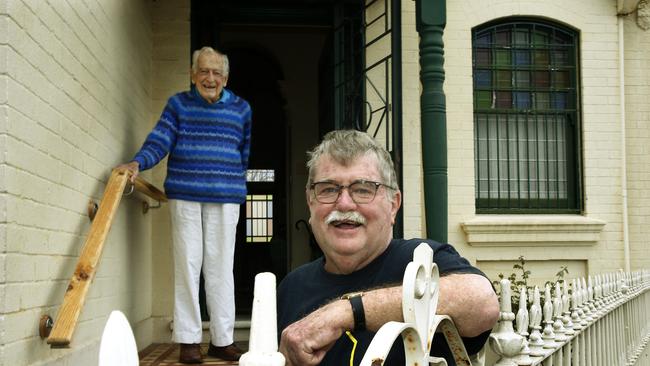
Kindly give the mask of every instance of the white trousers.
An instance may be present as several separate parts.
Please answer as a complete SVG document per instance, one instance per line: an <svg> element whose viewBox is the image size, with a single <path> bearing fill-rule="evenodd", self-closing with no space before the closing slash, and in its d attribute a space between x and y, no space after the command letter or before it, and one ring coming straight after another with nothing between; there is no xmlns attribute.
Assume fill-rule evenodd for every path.
<svg viewBox="0 0 650 366"><path fill-rule="evenodd" d="M210 317L210 328L211 342L216 346L226 346L233 343L233 336L235 316L234 283L233 266L237 223L239 218L240 205L235 204L204 203L179 200L169 200L171 214L172 234L174 253L175 294L174 311L174 327L172 340L177 343L200 343L202 339L202 326L199 302L199 288L201 268L204 276L207 307Z"/></svg>

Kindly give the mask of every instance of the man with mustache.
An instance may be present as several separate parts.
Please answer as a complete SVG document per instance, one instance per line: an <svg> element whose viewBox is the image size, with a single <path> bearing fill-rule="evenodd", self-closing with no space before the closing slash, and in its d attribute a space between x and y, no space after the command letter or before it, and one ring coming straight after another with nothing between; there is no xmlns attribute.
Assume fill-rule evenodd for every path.
<svg viewBox="0 0 650 366"><path fill-rule="evenodd" d="M199 285L201 269L204 275L207 308L210 316L210 329L211 341L207 354L226 360L237 361L243 352L233 343L235 311L233 267L236 231L240 206L246 199L246 179L251 137L251 109L248 102L226 89L229 73L228 57L208 46L193 52L191 75L192 85L191 90L179 93L170 98L157 124L131 162L119 167L129 169L133 182L139 171L151 168L168 155L167 174L164 185L170 208L174 257L174 275L175 285L173 342L180 343L179 362L184 363L203 363L200 345L202 338L202 326L199 303Z"/></svg>
<svg viewBox="0 0 650 366"><path fill-rule="evenodd" d="M454 321L469 354L474 354L481 349L498 317L499 307L496 295L489 280L449 245L421 239L393 239L393 227L401 198L391 157L384 148L364 132L339 130L328 133L321 144L309 153L308 167L309 171L306 195L311 215L309 220L315 237L325 256L292 271L280 284L278 290L278 329L281 333L280 349L287 361L287 366L330 365L358 365L376 331L388 321L403 321L401 284L406 266L413 260L413 250L422 242L426 242L434 251L433 259L440 271L440 294L436 313L449 315ZM383 365L405 365L404 353L400 340ZM450 365L454 364L444 342L434 340L433 353L440 357L445 357ZM346 331L350 331L356 343L346 335Z"/></svg>

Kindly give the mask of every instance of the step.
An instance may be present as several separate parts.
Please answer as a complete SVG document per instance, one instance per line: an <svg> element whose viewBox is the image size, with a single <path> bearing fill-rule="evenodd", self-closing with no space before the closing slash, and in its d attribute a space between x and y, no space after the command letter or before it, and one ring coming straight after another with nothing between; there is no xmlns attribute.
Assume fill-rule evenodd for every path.
<svg viewBox="0 0 650 366"><path fill-rule="evenodd" d="M250 335L250 328L251 322L250 317L239 317L235 320L234 329L234 342L248 342ZM203 340L206 341L210 339L209 328L209 322L203 320L202 324L203 336ZM173 319L170 323L170 330L173 330Z"/></svg>

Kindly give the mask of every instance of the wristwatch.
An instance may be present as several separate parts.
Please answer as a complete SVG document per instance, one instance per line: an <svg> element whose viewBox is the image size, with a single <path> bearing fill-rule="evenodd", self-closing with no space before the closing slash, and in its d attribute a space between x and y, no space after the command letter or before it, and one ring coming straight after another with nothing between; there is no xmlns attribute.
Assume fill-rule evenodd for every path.
<svg viewBox="0 0 650 366"><path fill-rule="evenodd" d="M340 299L349 301L352 309L354 321L354 331L361 331L366 329L365 313L362 300L364 292L353 292L341 296Z"/></svg>

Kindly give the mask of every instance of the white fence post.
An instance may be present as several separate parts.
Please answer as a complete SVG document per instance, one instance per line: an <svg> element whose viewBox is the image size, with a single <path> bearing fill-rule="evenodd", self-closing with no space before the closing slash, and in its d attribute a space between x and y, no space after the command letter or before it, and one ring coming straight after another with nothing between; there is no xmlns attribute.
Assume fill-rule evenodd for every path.
<svg viewBox="0 0 650 366"><path fill-rule="evenodd" d="M494 366L517 366L516 358L520 353L523 348L524 342L524 337L514 332L513 323L515 316L511 308L511 296L510 281L503 278L500 282L501 295L500 302L500 310L499 319L497 324L489 338L489 346L501 357Z"/></svg>
<svg viewBox="0 0 650 366"><path fill-rule="evenodd" d="M266 272L257 274L255 278L254 289L254 295L248 352L242 355L239 361L239 365L244 366L285 366L285 357L278 350L277 323L276 286L275 274Z"/></svg>

